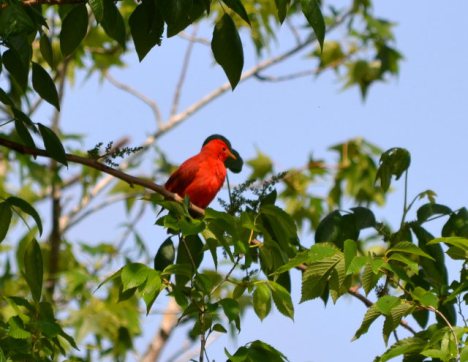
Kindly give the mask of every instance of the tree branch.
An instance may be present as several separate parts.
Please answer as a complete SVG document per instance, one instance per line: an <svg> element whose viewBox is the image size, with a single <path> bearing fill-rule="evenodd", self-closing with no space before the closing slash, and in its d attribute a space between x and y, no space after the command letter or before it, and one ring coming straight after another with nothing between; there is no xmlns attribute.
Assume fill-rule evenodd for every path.
<svg viewBox="0 0 468 362"><path fill-rule="evenodd" d="M230 82L225 82L225 83L212 91L203 97L198 101L189 106L183 111L170 117L168 121L162 125L156 133L154 138L157 138L176 126L185 120L190 116L201 109L215 99L227 92L231 87ZM254 76L263 70L281 62L303 50L305 48L316 41L316 36L312 34L304 41L299 43L290 49L274 57L265 60L259 63L242 74L239 82L242 82ZM328 32L332 30L342 23L352 12L346 12L332 24L328 28Z"/></svg>
<svg viewBox="0 0 468 362"><path fill-rule="evenodd" d="M178 322L178 315L180 311L179 307L173 298L170 298L169 303L165 311L160 325L156 333L147 350L141 360L141 362L153 362L157 361L172 332L176 326Z"/></svg>
<svg viewBox="0 0 468 362"><path fill-rule="evenodd" d="M194 44L194 40L190 40L188 45L184 56L183 63L179 79L176 86L174 95L171 109L170 116L172 116L177 113L178 108L180 99L181 92L186 76ZM195 24L193 30L192 37L193 39L196 35L198 28L197 24Z"/></svg>
<svg viewBox="0 0 468 362"><path fill-rule="evenodd" d="M125 173L121 171L105 165L95 160L71 154L66 154L66 159L70 162L84 165L97 170L124 181L128 183L130 186L137 185L153 191L161 195L170 200L178 202L183 202L183 198L167 190L162 186L154 183L148 180L139 178ZM50 154L46 150L28 147L16 142L0 137L0 145L16 151L23 154L52 158ZM199 215L204 215L204 210L190 203L190 209Z"/></svg>
<svg viewBox="0 0 468 362"><path fill-rule="evenodd" d="M117 80L106 71L105 70L104 76L111 84L120 89L132 95L150 107L154 115L158 127L160 127L162 123L162 118L160 110L156 102L137 90L128 85Z"/></svg>

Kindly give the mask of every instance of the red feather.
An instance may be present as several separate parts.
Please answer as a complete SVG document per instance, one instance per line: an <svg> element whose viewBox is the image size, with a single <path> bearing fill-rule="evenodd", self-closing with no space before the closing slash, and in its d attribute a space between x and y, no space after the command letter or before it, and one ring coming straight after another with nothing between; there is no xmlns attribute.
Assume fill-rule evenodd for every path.
<svg viewBox="0 0 468 362"><path fill-rule="evenodd" d="M177 194L182 197L188 196L192 203L201 208L206 208L214 198L222 186L226 176L226 168L224 162L228 157L236 158L225 143L219 139L213 139L203 147L200 153L190 158L181 164L179 168L170 176L165 185L167 190Z"/></svg>

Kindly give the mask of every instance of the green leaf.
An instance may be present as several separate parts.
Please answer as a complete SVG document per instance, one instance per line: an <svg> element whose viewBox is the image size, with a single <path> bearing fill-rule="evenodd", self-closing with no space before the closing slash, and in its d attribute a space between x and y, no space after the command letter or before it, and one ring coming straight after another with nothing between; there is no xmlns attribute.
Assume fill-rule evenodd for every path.
<svg viewBox="0 0 468 362"><path fill-rule="evenodd" d="M171 37L177 34L188 26L196 21L209 7L203 1L195 0L161 0L161 6L165 21L167 25L167 38Z"/></svg>
<svg viewBox="0 0 468 362"><path fill-rule="evenodd" d="M311 262L306 270L303 274L301 293L301 303L308 300L321 297L327 285L329 277L333 269L345 256L341 253L340 254L336 254L331 257L322 259L317 261Z"/></svg>
<svg viewBox="0 0 468 362"><path fill-rule="evenodd" d="M271 289L273 300L278 311L289 318L294 319L294 305L293 305L290 293L281 285L275 282L271 281L268 284Z"/></svg>
<svg viewBox="0 0 468 362"><path fill-rule="evenodd" d="M451 213L452 211L450 208L444 205L433 203L428 203L426 204L421 206L417 211L417 219L419 223L422 223L429 219L431 216L436 215L447 215Z"/></svg>
<svg viewBox="0 0 468 362"><path fill-rule="evenodd" d="M270 288L264 283L260 283L256 285L253 295L253 304L254 310L258 317L262 320L268 315L271 309L271 301L272 297Z"/></svg>
<svg viewBox="0 0 468 362"><path fill-rule="evenodd" d="M423 306L437 308L439 303L439 300L437 296L429 291L428 291L423 288L418 286L412 291L411 292L413 299L419 301Z"/></svg>
<svg viewBox="0 0 468 362"><path fill-rule="evenodd" d="M345 270L348 275L348 270L352 262L356 256L357 254L357 245L356 241L350 239L346 239L344 243L344 250Z"/></svg>
<svg viewBox="0 0 468 362"><path fill-rule="evenodd" d="M380 180L380 185L383 190L387 191L390 185L392 174L398 180L401 176L409 167L411 162L411 158L410 154L406 149L400 148L391 148L385 152L381 155L379 167L377 171L376 177L376 181Z"/></svg>
<svg viewBox="0 0 468 362"><path fill-rule="evenodd" d="M130 289L139 287L145 283L148 277L149 271L152 271L146 265L139 263L131 263L122 268L121 274L122 290L124 292Z"/></svg>
<svg viewBox="0 0 468 362"><path fill-rule="evenodd" d="M24 323L23 323L22 319L18 316L12 316L8 321L8 335L12 337L14 339L30 339L31 337L31 332L25 329Z"/></svg>
<svg viewBox="0 0 468 362"><path fill-rule="evenodd" d="M232 10L237 14L246 22L250 25L250 21L247 13L241 1L242 0L223 0L224 3Z"/></svg>
<svg viewBox="0 0 468 362"><path fill-rule="evenodd" d="M216 61L223 69L228 78L232 88L234 90L240 80L244 63L244 59L242 43L233 20L228 14L224 14L222 18L217 22L214 28L211 46L214 57Z"/></svg>
<svg viewBox="0 0 468 362"><path fill-rule="evenodd" d="M395 357L402 355L409 355L418 353L425 347L427 342L423 339L418 337L411 337L404 339L400 340L390 347L380 358L376 359L376 362L385 362Z"/></svg>
<svg viewBox="0 0 468 362"><path fill-rule="evenodd" d="M301 0L302 11L306 18L309 24L312 28L320 45L320 47L323 51L323 45L326 31L325 22L321 11L319 2L316 0Z"/></svg>
<svg viewBox="0 0 468 362"><path fill-rule="evenodd" d="M164 20L159 7L155 5L155 0L143 0L134 10L129 19L129 24L136 51L140 62L141 62L148 52L156 45L161 45L162 36L164 29Z"/></svg>
<svg viewBox="0 0 468 362"><path fill-rule="evenodd" d="M414 310L414 306L409 303L401 303L391 308L387 314L386 312L386 318L384 324L383 331L384 341L386 345L390 335L399 325L403 317L409 314Z"/></svg>
<svg viewBox="0 0 468 362"><path fill-rule="evenodd" d="M39 130L43 139L45 149L53 159L62 164L68 167L67 157L63 146L56 134L49 128L45 126L40 123L38 123Z"/></svg>
<svg viewBox="0 0 468 362"><path fill-rule="evenodd" d="M43 266L42 253L40 247L38 243L34 238L28 244L25 250L24 255L24 268L25 278L30 289L32 294L33 299L38 303L40 301L41 297L43 281Z"/></svg>
<svg viewBox="0 0 468 362"><path fill-rule="evenodd" d="M442 232L442 236L446 237L453 236L459 236L463 237L468 238L468 210L465 208L461 208L458 212L451 215L449 219L443 227Z"/></svg>
<svg viewBox="0 0 468 362"><path fill-rule="evenodd" d="M124 20L119 10L115 4L113 0L103 0L104 7L103 18L102 17L101 25L108 36L115 40L120 44L122 48L125 48L126 33Z"/></svg>
<svg viewBox="0 0 468 362"><path fill-rule="evenodd" d="M371 307L369 307L365 314L363 321L352 339L353 340L355 340L359 338L359 337L367 332L370 326L381 314L378 308L374 303Z"/></svg>
<svg viewBox="0 0 468 362"><path fill-rule="evenodd" d="M368 262L365 267L362 275L361 278L362 285L366 295L368 295L370 291L374 288L381 276L381 272L375 272L373 269L371 262Z"/></svg>
<svg viewBox="0 0 468 362"><path fill-rule="evenodd" d="M283 23L286 17L290 0L275 0L275 3L277 10L278 19L281 24Z"/></svg>
<svg viewBox="0 0 468 362"><path fill-rule="evenodd" d="M359 230L367 228L374 227L376 224L376 220L374 215L372 211L368 208L359 206L360 207L355 207L351 208L355 217L356 226Z"/></svg>
<svg viewBox="0 0 468 362"><path fill-rule="evenodd" d="M22 91L25 91L27 87L28 79L29 68L29 64L25 64L17 52L13 49L7 49L2 55L2 59L3 64L10 74L14 80L15 80Z"/></svg>
<svg viewBox="0 0 468 362"><path fill-rule="evenodd" d="M269 173L273 171L273 162L270 157L258 150L257 151L256 157L246 162L252 169L252 173L248 179L262 179L266 177Z"/></svg>
<svg viewBox="0 0 468 362"><path fill-rule="evenodd" d="M42 34L40 38L40 50L41 54L44 59L53 70L54 67L54 61L52 45L50 40L48 36L44 34Z"/></svg>
<svg viewBox="0 0 468 362"><path fill-rule="evenodd" d="M0 102L8 106L13 106L14 104L13 100L10 97L1 87L0 89ZM0 72L1 70L1 64L0 66ZM1 62L1 57L0 60Z"/></svg>
<svg viewBox="0 0 468 362"><path fill-rule="evenodd" d="M37 63L33 62L32 65L32 84L35 91L39 94L41 98L45 100L52 105L58 110L60 110L59 100L58 93L55 86L54 82L50 76L45 70L42 66Z"/></svg>
<svg viewBox="0 0 468 362"><path fill-rule="evenodd" d="M162 243L158 250L154 259L154 268L160 271L164 270L168 265L173 264L175 257L175 249L174 244L170 236Z"/></svg>
<svg viewBox="0 0 468 362"><path fill-rule="evenodd" d="M227 333L227 331L225 327L218 323L217 323L213 325L212 330L213 330L220 333Z"/></svg>
<svg viewBox="0 0 468 362"><path fill-rule="evenodd" d="M203 243L198 235L190 235L183 238L181 238L178 247L177 257L176 260L176 264L188 264L191 268L191 273L190 277L192 277L200 264L203 258ZM179 285L185 285L190 278L188 278L184 275L180 275L176 274L176 283Z"/></svg>
<svg viewBox="0 0 468 362"><path fill-rule="evenodd" d="M34 141L29 131L22 121L15 119L15 128L18 135L27 147L36 148L35 142Z"/></svg>
<svg viewBox="0 0 468 362"><path fill-rule="evenodd" d="M221 300L220 300L219 304L220 303L227 318L228 318L229 322L235 322L236 327L240 333L240 315L241 311L240 306L237 300L230 298L225 298Z"/></svg>
<svg viewBox="0 0 468 362"><path fill-rule="evenodd" d="M88 2L90 6L97 21L100 22L102 21L104 14L104 4L103 0L89 0Z"/></svg>
<svg viewBox="0 0 468 362"><path fill-rule="evenodd" d="M140 293L146 305L146 314L148 315L154 302L159 294L161 290L162 283L160 273L154 270L148 269L147 272L147 277L146 282Z"/></svg>
<svg viewBox="0 0 468 362"><path fill-rule="evenodd" d="M389 315L391 310L395 307L401 303L401 300L394 296L386 295L380 298L379 298L375 304L375 305L377 309L380 313L385 315Z"/></svg>
<svg viewBox="0 0 468 362"><path fill-rule="evenodd" d="M432 245L437 244L442 242L447 244L461 249L467 252L468 248L468 238L462 237L442 237L440 238L436 238L428 242L427 245Z"/></svg>
<svg viewBox="0 0 468 362"><path fill-rule="evenodd" d="M425 252L420 248L414 244L410 242L404 241L398 243L394 246L386 251L387 254L398 252L421 256L429 259L434 260L434 258Z"/></svg>
<svg viewBox="0 0 468 362"><path fill-rule="evenodd" d="M12 196L7 199L6 198L6 202L12 206L17 207L23 211L25 213L31 216L34 220L35 221L39 231L40 236L41 235L43 230L42 225L41 219L38 213L33 206L23 199L13 196Z"/></svg>
<svg viewBox="0 0 468 362"><path fill-rule="evenodd" d="M0 243L4 240L6 236L10 226L12 216L12 212L11 208L9 204L5 202L0 202Z"/></svg>
<svg viewBox="0 0 468 362"><path fill-rule="evenodd" d="M85 4L79 4L74 6L72 10L67 14L63 20L60 35L60 48L62 53L64 57L66 57L73 53L80 44L85 37L87 32L88 22L88 14L87 9Z"/></svg>

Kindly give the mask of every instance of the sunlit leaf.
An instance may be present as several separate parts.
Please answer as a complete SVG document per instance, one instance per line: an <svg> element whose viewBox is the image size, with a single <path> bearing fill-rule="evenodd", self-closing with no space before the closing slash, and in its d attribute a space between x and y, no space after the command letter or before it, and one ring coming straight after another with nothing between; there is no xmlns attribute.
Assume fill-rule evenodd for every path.
<svg viewBox="0 0 468 362"><path fill-rule="evenodd" d="M271 301L272 297L270 288L265 283L261 283L256 285L253 295L253 304L254 310L257 316L262 320L268 315L271 309Z"/></svg>

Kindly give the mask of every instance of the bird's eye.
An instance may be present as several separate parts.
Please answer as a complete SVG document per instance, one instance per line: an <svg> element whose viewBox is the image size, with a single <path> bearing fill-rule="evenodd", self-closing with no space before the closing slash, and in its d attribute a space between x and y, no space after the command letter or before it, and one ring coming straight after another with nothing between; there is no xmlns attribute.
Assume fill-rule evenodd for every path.
<svg viewBox="0 0 468 362"><path fill-rule="evenodd" d="M226 147L222 147L224 148L221 150L226 151Z"/></svg>

